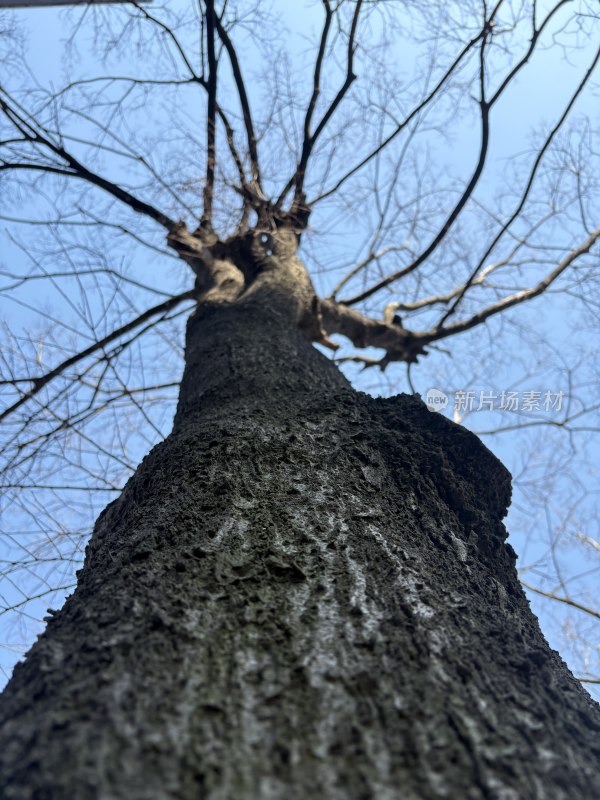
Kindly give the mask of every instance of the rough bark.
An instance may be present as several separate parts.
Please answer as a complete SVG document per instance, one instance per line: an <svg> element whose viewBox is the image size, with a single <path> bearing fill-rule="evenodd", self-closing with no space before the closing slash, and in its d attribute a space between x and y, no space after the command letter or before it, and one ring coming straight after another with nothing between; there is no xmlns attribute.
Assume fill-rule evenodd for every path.
<svg viewBox="0 0 600 800"><path fill-rule="evenodd" d="M430 411L415 396L375 399L355 392L272 302L263 303L258 293L233 304L206 305L198 310L188 325L187 361L173 433L146 457L121 496L99 516L75 591L16 670L0 704L2 797L8 800L302 800L306 798L400 800L588 800L600 796L600 716L595 705L544 640L517 581L512 553L501 521L510 499L510 475L474 436Z"/></svg>

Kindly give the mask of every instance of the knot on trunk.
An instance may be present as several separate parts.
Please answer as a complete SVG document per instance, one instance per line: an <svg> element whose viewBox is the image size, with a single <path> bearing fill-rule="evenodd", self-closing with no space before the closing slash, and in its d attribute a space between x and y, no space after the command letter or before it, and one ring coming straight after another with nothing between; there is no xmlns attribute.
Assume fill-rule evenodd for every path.
<svg viewBox="0 0 600 800"><path fill-rule="evenodd" d="M323 330L319 302L306 268L297 257L298 238L293 229L283 226L261 226L221 242L211 231L200 228L194 233L189 232L184 222L180 222L169 234L166 241L195 272L199 303L231 303L254 304L280 317L284 323L301 330L309 340L319 342L335 350L335 345L327 339Z"/></svg>

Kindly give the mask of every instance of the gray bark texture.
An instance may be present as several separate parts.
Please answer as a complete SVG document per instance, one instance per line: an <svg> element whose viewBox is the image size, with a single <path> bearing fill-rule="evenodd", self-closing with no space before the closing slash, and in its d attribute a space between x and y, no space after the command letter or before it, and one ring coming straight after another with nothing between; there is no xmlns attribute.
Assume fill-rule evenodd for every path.
<svg viewBox="0 0 600 800"><path fill-rule="evenodd" d="M600 797L600 717L599 710L545 641L519 585L502 521L510 498L510 475L475 436L428 410L416 396L377 399L355 392L332 364L276 309L254 297L243 303L202 305L189 322L186 367L173 432L146 457L121 494L98 518L74 592L14 673L0 703L0 767L2 800L436 800L593 800Z"/></svg>

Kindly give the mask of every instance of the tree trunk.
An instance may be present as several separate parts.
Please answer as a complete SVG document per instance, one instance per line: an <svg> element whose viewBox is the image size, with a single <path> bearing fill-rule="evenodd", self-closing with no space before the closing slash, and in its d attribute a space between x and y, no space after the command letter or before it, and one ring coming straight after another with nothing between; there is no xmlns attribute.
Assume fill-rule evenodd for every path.
<svg viewBox="0 0 600 800"><path fill-rule="evenodd" d="M595 705L544 640L517 581L513 555L502 522L510 496L510 475L473 434L432 413L414 396L375 399L353 391L339 373L281 313L254 299L199 308L188 324L187 361L173 433L146 457L120 496L99 516L75 590L15 673L1 700L0 765L4 800L302 800L306 798L398 800L591 800L600 796L600 716Z"/></svg>

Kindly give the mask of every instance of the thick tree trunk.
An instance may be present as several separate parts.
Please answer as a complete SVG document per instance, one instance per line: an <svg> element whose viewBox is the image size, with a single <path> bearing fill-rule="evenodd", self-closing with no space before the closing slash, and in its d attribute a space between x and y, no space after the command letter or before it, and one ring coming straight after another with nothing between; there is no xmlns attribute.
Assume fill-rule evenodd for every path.
<svg viewBox="0 0 600 800"><path fill-rule="evenodd" d="M296 799L457 800L591 800L600 796L600 716L597 709L542 637L518 583L502 520L510 498L509 474L474 436L428 410L417 398L403 396L380 401L354 392L336 370L284 317L255 300L199 309L188 326L187 363L173 433L147 456L119 498L98 519L76 590L16 671L1 701L0 765L4 800L292 800Z"/></svg>

